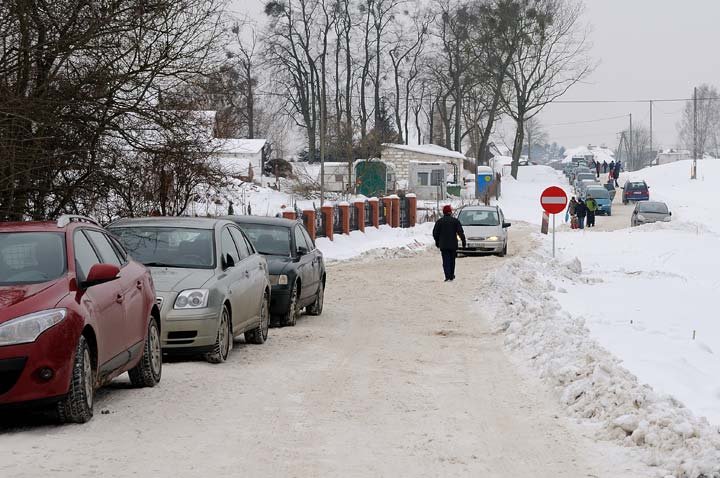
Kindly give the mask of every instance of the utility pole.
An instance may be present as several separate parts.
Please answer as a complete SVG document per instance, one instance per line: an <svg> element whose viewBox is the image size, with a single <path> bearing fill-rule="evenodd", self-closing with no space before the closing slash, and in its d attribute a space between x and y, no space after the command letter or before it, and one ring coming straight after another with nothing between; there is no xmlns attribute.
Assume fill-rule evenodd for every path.
<svg viewBox="0 0 720 478"><path fill-rule="evenodd" d="M653 102L651 99L650 104L650 156L650 165L652 165L653 159L654 161L653 154Z"/></svg>
<svg viewBox="0 0 720 478"><path fill-rule="evenodd" d="M629 116L629 134L630 138L629 145L629 160L628 169L635 171L635 156L633 148L633 134L632 113Z"/></svg>
<svg viewBox="0 0 720 478"><path fill-rule="evenodd" d="M698 154L697 145L697 87L694 88L693 105L693 164L691 174L691 179L697 179L697 158Z"/></svg>

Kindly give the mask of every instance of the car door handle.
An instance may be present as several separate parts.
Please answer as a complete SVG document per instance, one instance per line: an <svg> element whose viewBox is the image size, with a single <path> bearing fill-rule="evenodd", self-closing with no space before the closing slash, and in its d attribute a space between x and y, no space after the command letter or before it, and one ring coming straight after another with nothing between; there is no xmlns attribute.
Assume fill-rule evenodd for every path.
<svg viewBox="0 0 720 478"><path fill-rule="evenodd" d="M117 294L115 301L119 304L123 303L124 300L124 296L121 294Z"/></svg>
<svg viewBox="0 0 720 478"><path fill-rule="evenodd" d="M244 273L245 277L248 278L250 277L250 275L249 271L246 270Z"/></svg>

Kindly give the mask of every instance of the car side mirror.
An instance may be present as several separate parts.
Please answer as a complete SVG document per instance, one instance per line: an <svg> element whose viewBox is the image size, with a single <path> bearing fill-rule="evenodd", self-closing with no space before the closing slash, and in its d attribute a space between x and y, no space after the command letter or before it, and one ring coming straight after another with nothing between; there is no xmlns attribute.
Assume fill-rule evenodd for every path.
<svg viewBox="0 0 720 478"><path fill-rule="evenodd" d="M222 259L223 265L223 269L227 269L235 266L235 262L233 257L232 257L229 253L224 255Z"/></svg>
<svg viewBox="0 0 720 478"><path fill-rule="evenodd" d="M503 228L507 228L511 227L511 223L505 222L503 224Z"/></svg>
<svg viewBox="0 0 720 478"><path fill-rule="evenodd" d="M300 258L301 257L308 254L309 250L305 247L301 246L297 248L297 254Z"/></svg>
<svg viewBox="0 0 720 478"><path fill-rule="evenodd" d="M90 270L85 281L81 284L83 288L87 288L91 287L112 281L118 278L118 274L120 273L120 269L117 265L102 263L93 265Z"/></svg>
<svg viewBox="0 0 720 478"><path fill-rule="evenodd" d="M672 216L672 212L670 210L668 214L670 215L668 216Z"/></svg>

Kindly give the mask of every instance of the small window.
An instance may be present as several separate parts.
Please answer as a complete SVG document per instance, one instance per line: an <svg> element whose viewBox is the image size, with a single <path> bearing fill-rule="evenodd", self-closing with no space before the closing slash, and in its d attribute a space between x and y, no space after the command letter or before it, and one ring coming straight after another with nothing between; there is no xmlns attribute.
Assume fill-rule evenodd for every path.
<svg viewBox="0 0 720 478"><path fill-rule="evenodd" d="M306 243L310 246L308 250L314 250L315 246L314 242L305 228L305 227L298 225L297 228L298 229L302 231L304 238L305 236Z"/></svg>
<svg viewBox="0 0 720 478"><path fill-rule="evenodd" d="M302 247L309 251L310 249L300 228L296 227L294 230L295 242L296 250L299 250L300 247Z"/></svg>
<svg viewBox="0 0 720 478"><path fill-rule="evenodd" d="M239 229L232 227L234 228L228 228L234 240L239 253L240 261L248 257L252 254L252 249L249 249L247 244L243 235Z"/></svg>
<svg viewBox="0 0 720 478"><path fill-rule="evenodd" d="M429 184L429 173L425 172L422 172L418 173L418 185L421 186L428 186Z"/></svg>
<svg viewBox="0 0 720 478"><path fill-rule="evenodd" d="M86 279L92 266L101 263L94 249L82 231L78 230L74 236L74 250L76 263L77 273L80 279L82 280Z"/></svg>
<svg viewBox="0 0 720 478"><path fill-rule="evenodd" d="M106 235L98 231L92 230L86 230L85 232L99 253L104 264L105 263L115 265L119 267L121 266L121 262L115 250L109 241Z"/></svg>
<svg viewBox="0 0 720 478"><path fill-rule="evenodd" d="M441 170L434 170L432 171L431 182L430 186L439 186L443 184L444 180L445 171L440 169Z"/></svg>
<svg viewBox="0 0 720 478"><path fill-rule="evenodd" d="M238 252L234 242L231 236L229 229L227 227L222 230L221 237L221 253L223 258L230 254L235 264L239 263L240 260Z"/></svg>

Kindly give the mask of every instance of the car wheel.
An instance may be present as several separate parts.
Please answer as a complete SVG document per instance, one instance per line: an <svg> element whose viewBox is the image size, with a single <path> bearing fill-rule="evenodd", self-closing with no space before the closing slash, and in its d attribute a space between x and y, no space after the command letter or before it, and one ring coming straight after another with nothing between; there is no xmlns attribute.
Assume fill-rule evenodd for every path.
<svg viewBox="0 0 720 478"><path fill-rule="evenodd" d="M230 346L232 340L232 336L229 312L226 306L223 306L216 341L213 350L205 355L205 359L210 363L221 363L226 361L229 354Z"/></svg>
<svg viewBox="0 0 720 478"><path fill-rule="evenodd" d="M84 423L90 420L93 416L93 406L94 398L95 378L90 350L84 337L85 336L81 336L76 349L75 358L73 365L69 392L66 397L57 404L57 413L59 420L63 423Z"/></svg>
<svg viewBox="0 0 720 478"><path fill-rule="evenodd" d="M324 281L321 281L318 287L318 291L317 293L315 302L306 308L307 313L312 316L318 316L322 314L324 302L324 292L325 286Z"/></svg>
<svg viewBox="0 0 720 478"><path fill-rule="evenodd" d="M147 335L141 360L135 367L128 372L132 385L136 387L153 387L161 381L162 367L162 355L160 335L155 317L151 317L149 322Z"/></svg>
<svg viewBox="0 0 720 478"><path fill-rule="evenodd" d="M270 318L269 309L269 298L266 292L261 306L260 317L260 322L257 328L245 332L244 336L247 343L256 344L264 344L268 336Z"/></svg>
<svg viewBox="0 0 720 478"><path fill-rule="evenodd" d="M285 326L295 326L296 324L299 313L298 302L298 292L297 283L292 285L292 289L290 292L290 297L288 306L288 310L282 319L282 324Z"/></svg>

